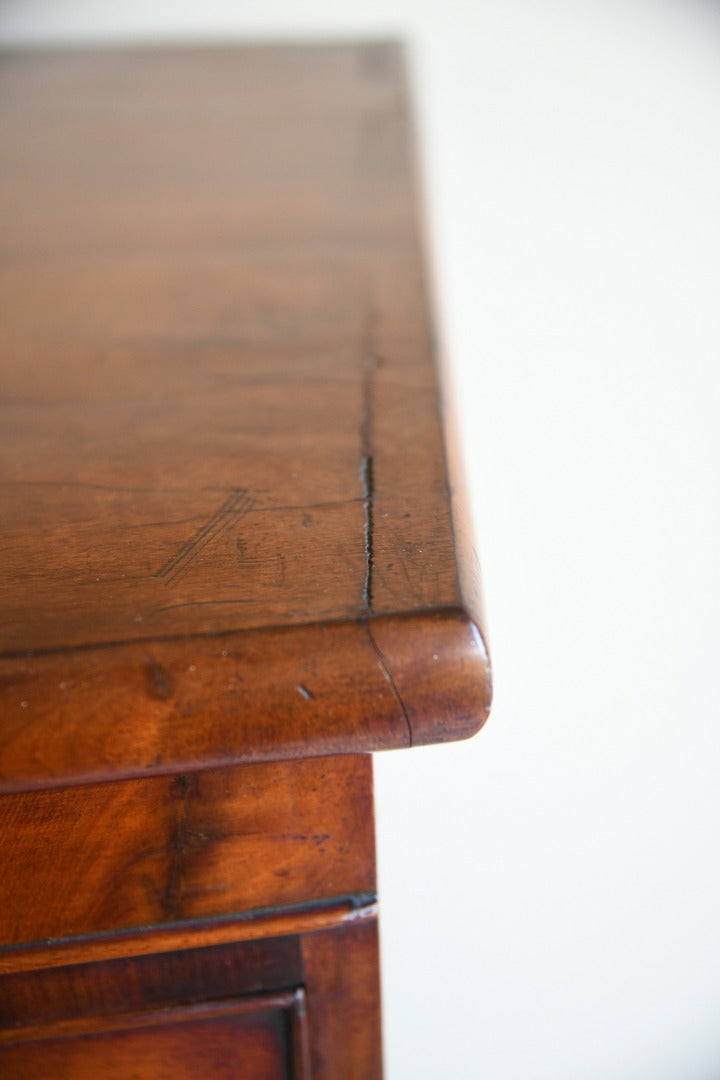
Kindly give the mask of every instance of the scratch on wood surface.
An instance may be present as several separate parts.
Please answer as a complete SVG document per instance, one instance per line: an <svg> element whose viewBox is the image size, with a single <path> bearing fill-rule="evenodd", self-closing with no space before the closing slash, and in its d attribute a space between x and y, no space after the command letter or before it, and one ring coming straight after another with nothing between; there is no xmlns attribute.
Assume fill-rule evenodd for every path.
<svg viewBox="0 0 720 1080"><path fill-rule="evenodd" d="M390 670L372 632L368 618L362 618L361 622L364 628L370 644L375 654L378 666L382 674L388 683L400 709L406 726L408 737L408 748L413 746L413 733L408 713L404 702Z"/></svg>
<svg viewBox="0 0 720 1080"><path fill-rule="evenodd" d="M153 577L168 583L175 581L186 572L204 548L212 541L216 539L232 524L240 520L254 505L254 500L247 494L247 488L234 489L222 505L195 534L182 545L172 557Z"/></svg>

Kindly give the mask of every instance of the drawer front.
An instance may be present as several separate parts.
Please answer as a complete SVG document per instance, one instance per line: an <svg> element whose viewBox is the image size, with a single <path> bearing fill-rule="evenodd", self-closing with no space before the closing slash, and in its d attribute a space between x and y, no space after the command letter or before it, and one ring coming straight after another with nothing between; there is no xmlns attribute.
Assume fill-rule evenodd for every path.
<svg viewBox="0 0 720 1080"><path fill-rule="evenodd" d="M304 1080L301 1057L293 1048L300 1042L296 1029L303 1022L302 992L274 996L264 995L215 1006L193 1006L144 1015L91 1025L89 1030L47 1029L0 1046L0 1075L7 1080L98 1080L195 1080L199 1077L223 1080Z"/></svg>
<svg viewBox="0 0 720 1080"><path fill-rule="evenodd" d="M0 796L0 845L4 865L0 877L0 947L182 922L374 893L375 881L371 758L362 755L238 766L178 776L158 777Z"/></svg>
<svg viewBox="0 0 720 1080"><path fill-rule="evenodd" d="M322 910L304 916L289 912L284 918L286 934L267 936L278 926L275 916L251 920L244 928L255 936L247 940L192 947L192 939L202 943L208 933L228 929L223 925L178 929L162 936L162 951L132 955L132 949L159 942L122 935L30 950L6 951L7 963L14 953L17 968L0 973L0 1076L5 1080L144 1080L231 1077L243 1080L286 1078L299 1080L379 1080L382 1075L376 909L373 904L361 910L347 905L344 909Z"/></svg>

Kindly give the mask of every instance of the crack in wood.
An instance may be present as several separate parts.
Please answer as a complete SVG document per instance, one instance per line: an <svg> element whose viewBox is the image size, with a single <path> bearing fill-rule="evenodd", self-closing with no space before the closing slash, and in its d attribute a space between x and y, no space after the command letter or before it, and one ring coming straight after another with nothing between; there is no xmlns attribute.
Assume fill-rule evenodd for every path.
<svg viewBox="0 0 720 1080"><path fill-rule="evenodd" d="M374 555L373 544L373 458L370 454L362 457L361 470L361 482L363 490L364 520L364 546L366 566L365 577L363 585L363 606L369 614L372 610L373 594L372 590L373 584Z"/></svg>
<svg viewBox="0 0 720 1080"><path fill-rule="evenodd" d="M374 313L370 307L367 315L363 346L362 416L360 429L361 451L360 479L364 510L364 547L366 568L363 586L363 606L368 614L372 613L373 605L374 537L373 511L374 507L374 451L373 447L374 425L374 378L377 367L377 360L373 345L373 333Z"/></svg>
<svg viewBox="0 0 720 1080"><path fill-rule="evenodd" d="M378 666L383 676L388 683L402 714L408 734L408 747L413 747L413 733L408 711L383 654L372 632L369 620L365 618L360 620L364 628L370 644L375 655Z"/></svg>

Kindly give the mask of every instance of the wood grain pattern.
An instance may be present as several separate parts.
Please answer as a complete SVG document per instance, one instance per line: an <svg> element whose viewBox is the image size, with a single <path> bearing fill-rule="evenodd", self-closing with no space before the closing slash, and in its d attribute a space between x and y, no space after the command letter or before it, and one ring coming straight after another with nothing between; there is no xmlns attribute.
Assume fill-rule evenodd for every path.
<svg viewBox="0 0 720 1080"><path fill-rule="evenodd" d="M207 1062L202 1060L202 1044L219 1040L228 1059L234 1061L243 1079L257 1075L244 1065L244 1053L263 1061L263 1080L271 1080L268 1046L276 1046L277 1058L296 1080L379 1080L381 1073L380 1017L377 951L377 921L371 908L365 908L351 921L342 920L276 938L170 952L120 960L83 962L50 969L42 968L0 976L0 1074L4 1076L96 1076L101 1055L110 1052L126 1069L110 1075L168 1077L167 1062L172 1062L181 1075L216 1075L212 1068L220 1068L209 1045Z"/></svg>
<svg viewBox="0 0 720 1080"><path fill-rule="evenodd" d="M0 63L1 214L0 429L0 604L0 783L5 790L278 757L378 749L471 734L487 716L489 678L486 649L475 627L476 603L467 570L458 586L401 57L394 45L4 54ZM432 636L438 658L420 679L414 658ZM384 658L381 639L394 638L397 617L409 644Z"/></svg>
<svg viewBox="0 0 720 1080"><path fill-rule="evenodd" d="M369 69L361 49L266 50L261 64L253 51L134 53L5 60L3 136L10 167L2 184L8 216L3 274L6 401L14 431L4 472L10 540L4 571L17 584L2 632L5 649L38 649L360 615L367 611L364 459L371 455L376 552L371 609L380 612L453 604L457 599L424 288L415 228L405 112L397 53L381 48ZM29 523L42 524L43 558L28 559ZM38 155L38 140L52 124L51 142ZM31 608L21 587L30 577L35 594ZM46 166L56 150L53 184L47 185ZM160 100L140 92L149 79ZM176 85L193 86L192 105ZM200 233L210 212L218 225ZM295 216L308 232L294 235Z"/></svg>
<svg viewBox="0 0 720 1080"><path fill-rule="evenodd" d="M377 916L377 904L370 896L356 895L326 902L311 902L287 908L279 907L243 913L237 916L188 921L69 939L45 941L0 948L0 975L5 975L109 961L203 948L249 941L260 942L273 938L310 933Z"/></svg>
<svg viewBox="0 0 720 1080"><path fill-rule="evenodd" d="M374 843L371 760L368 755L246 766L177 776L10 795L0 797L0 834L3 838L3 869L0 878L0 944L9 945L226 916L263 909L305 905L356 895L367 898L375 892Z"/></svg>
<svg viewBox="0 0 720 1080"><path fill-rule="evenodd" d="M115 1020L104 1018L102 1023L66 1025L26 1032L13 1032L10 1039L0 1039L0 1074L7 1080L93 1080L101 1075L109 1080L194 1080L199 1076L220 1080L304 1080L292 1066L292 1011L297 999L294 993L242 999L236 1002L196 1005Z"/></svg>
<svg viewBox="0 0 720 1080"><path fill-rule="evenodd" d="M312 1078L318 1080L382 1080L381 1015L378 961L378 929L376 920L363 920L343 927L338 931L329 931L303 936L301 944L305 978L308 989L308 1023L312 1056Z"/></svg>
<svg viewBox="0 0 720 1080"><path fill-rule="evenodd" d="M217 636L198 637L0 660L0 791L160 773L175 773L213 765L311 755L389 749L475 733L490 708L486 655L473 623L462 611L446 611Z"/></svg>
<svg viewBox="0 0 720 1080"><path fill-rule="evenodd" d="M461 507L459 455L442 430L401 49L391 43L0 53L0 746L0 1075L11 1077L242 1077L246 1080L379 1080L382 1075L371 766L366 752L467 737L485 721L491 699L476 559Z"/></svg>
<svg viewBox="0 0 720 1080"><path fill-rule="evenodd" d="M91 944L85 943L85 961L47 969L42 967L0 976L0 1041L11 1041L21 1033L26 1040L41 1029L66 1025L65 1030L98 1027L110 1017L125 1017L162 1008L173 1008L194 1003L268 993L301 985L304 979L299 936L291 934L282 937L171 951L160 951L150 955L102 961L95 959Z"/></svg>

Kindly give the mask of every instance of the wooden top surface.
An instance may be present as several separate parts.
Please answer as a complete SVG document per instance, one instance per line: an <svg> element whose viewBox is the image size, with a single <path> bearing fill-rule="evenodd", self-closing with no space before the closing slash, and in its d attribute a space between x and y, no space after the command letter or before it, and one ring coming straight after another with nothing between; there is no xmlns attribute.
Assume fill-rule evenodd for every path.
<svg viewBox="0 0 720 1080"><path fill-rule="evenodd" d="M465 734L483 722L488 702L486 651L459 592L418 221L401 54L393 44L4 54L0 63L0 392L0 742L0 771L8 786L154 771L260 757L372 748ZM413 666L412 684L436 679L414 669L432 626L427 665L457 687L457 673L441 663L441 638L470 689L450 709L417 725L379 638L388 633ZM286 666L291 699L266 679L273 662ZM374 679L389 711L379 722L372 701ZM323 736L323 699L335 740ZM307 671L327 665L323 687ZM218 712L214 740L204 718ZM260 649L263 670L245 658ZM428 688L423 707L438 710ZM249 730L236 727L245 708Z"/></svg>

